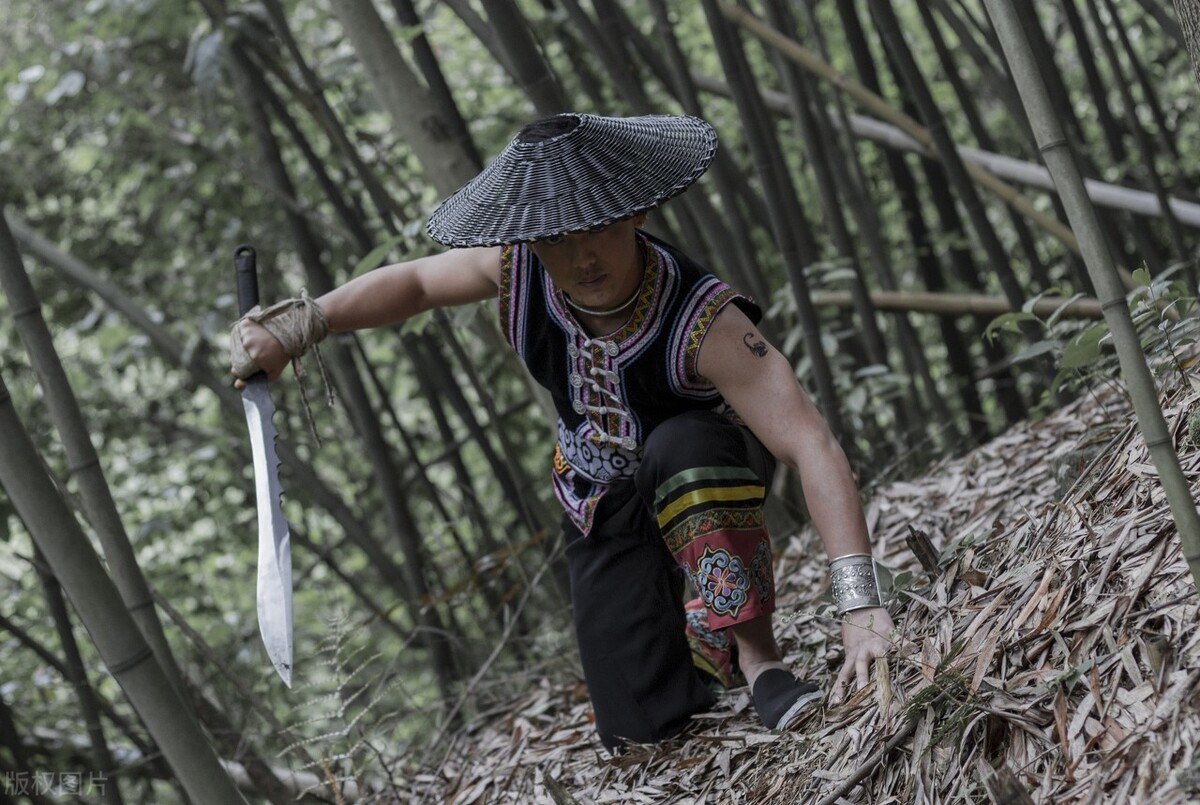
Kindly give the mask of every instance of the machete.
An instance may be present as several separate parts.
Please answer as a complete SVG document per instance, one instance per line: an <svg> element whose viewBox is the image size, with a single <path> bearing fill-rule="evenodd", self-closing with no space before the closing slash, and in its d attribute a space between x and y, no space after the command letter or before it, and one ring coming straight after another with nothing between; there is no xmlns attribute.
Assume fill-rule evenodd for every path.
<svg viewBox="0 0 1200 805"><path fill-rule="evenodd" d="M242 398L252 449L257 508L258 533L257 611L261 635L269 658L285 684L290 688L293 656L292 633L292 578L289 528L281 507L281 489L278 470L279 462L275 447L276 431L272 421L275 408L269 393L266 374L261 372L245 381ZM235 250L234 259L240 317L258 305L259 298L255 251L250 245L242 245Z"/></svg>

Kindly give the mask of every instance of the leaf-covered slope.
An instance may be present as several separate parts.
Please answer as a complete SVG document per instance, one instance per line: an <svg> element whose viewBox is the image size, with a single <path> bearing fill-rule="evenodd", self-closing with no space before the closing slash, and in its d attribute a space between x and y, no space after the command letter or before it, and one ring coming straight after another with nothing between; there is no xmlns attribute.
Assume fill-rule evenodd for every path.
<svg viewBox="0 0 1200 805"><path fill-rule="evenodd" d="M873 492L867 510L880 557L901 590L893 606L900 634L886 675L839 707L816 709L791 732L773 735L759 727L745 689L734 690L681 739L609 759L594 738L582 684L544 682L520 701L457 735L438 768L408 774L406 797L458 803L511 802L817 802L836 799L838 787L861 769L866 781L843 795L852 803L988 801L984 782L1018 784L1037 801L1062 803L1099 801L1178 802L1200 795L1200 764L1192 761L1200 733L1197 598L1149 458L1119 391L1107 386L1038 423L1020 426L961 459L944 462L920 480L894 483ZM840 642L824 592L827 581L815 534L805 532L791 540L777 563L782 595L778 626L788 658L799 672L828 683L839 662ZM1200 393L1179 388L1166 407L1185 470L1193 481L1200 473L1200 455L1187 437L1186 419ZM942 573L931 582L907 545L910 527L927 534L942 551Z"/></svg>

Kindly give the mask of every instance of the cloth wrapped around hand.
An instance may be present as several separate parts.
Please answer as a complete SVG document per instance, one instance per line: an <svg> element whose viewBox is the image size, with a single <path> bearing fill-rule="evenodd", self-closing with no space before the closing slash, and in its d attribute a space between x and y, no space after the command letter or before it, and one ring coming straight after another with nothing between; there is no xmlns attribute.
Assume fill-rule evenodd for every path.
<svg viewBox="0 0 1200 805"><path fill-rule="evenodd" d="M250 358L240 335L240 325L243 320L251 320L260 324L279 340L287 356L295 361L327 336L328 323L319 305L302 291L300 297L283 300L265 309L255 306L232 326L230 342L230 354L232 373L240 379L246 379L263 370Z"/></svg>

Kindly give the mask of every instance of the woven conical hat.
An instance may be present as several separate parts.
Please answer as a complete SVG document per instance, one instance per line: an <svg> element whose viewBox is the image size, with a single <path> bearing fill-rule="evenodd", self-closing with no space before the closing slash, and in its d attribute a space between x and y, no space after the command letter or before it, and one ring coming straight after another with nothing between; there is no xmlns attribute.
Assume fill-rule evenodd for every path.
<svg viewBox="0 0 1200 805"><path fill-rule="evenodd" d="M683 191L704 173L716 153L717 137L709 123L694 117L656 115L625 118L575 114L557 116L573 127L558 136L532 141L515 138L486 169L443 202L430 218L426 230L434 240L455 247L482 246L532 241L556 235L604 226L648 210Z"/></svg>

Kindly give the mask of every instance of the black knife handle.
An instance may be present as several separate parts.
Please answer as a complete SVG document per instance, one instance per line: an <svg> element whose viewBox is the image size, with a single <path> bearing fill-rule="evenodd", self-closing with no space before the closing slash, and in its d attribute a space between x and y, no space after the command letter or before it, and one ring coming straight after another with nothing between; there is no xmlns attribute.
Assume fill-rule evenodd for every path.
<svg viewBox="0 0 1200 805"><path fill-rule="evenodd" d="M245 244L237 247L234 253L234 260L239 311L239 317L244 315L251 309L259 303L259 293L255 251L252 246Z"/></svg>

